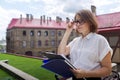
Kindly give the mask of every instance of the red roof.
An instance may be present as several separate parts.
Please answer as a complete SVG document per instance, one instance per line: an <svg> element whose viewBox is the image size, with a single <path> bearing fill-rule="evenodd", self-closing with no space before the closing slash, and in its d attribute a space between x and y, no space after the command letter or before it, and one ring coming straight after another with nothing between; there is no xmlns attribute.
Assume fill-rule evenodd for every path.
<svg viewBox="0 0 120 80"><path fill-rule="evenodd" d="M97 18L99 26L98 29L99 27L98 31L111 31L112 29L112 31L116 30L120 30L120 12L115 12L117 13L106 14L102 15L98 15Z"/></svg>
<svg viewBox="0 0 120 80"><path fill-rule="evenodd" d="M16 18L13 18L8 26L7 30L8 29L10 29L15 27L20 28L45 28L49 29L47 28L51 29L49 28L61 29L65 29L66 25L66 22L65 21L61 21L61 24L58 23L54 20L48 21L48 25L47 23L47 19L44 23L43 21L41 25L40 23L40 19L34 19L30 21L27 21L26 18L22 18L21 23L19 18L14 19ZM100 28L98 30L100 31L113 30L119 29L120 31L120 12L115 12L117 13L106 14L102 15L98 15L97 18L99 26L98 28Z"/></svg>
<svg viewBox="0 0 120 80"><path fill-rule="evenodd" d="M44 23L43 20L41 25L40 23L40 19L35 19L28 21L27 22L26 18L22 18L21 22L20 23L20 19L16 18L18 19L14 19L14 17L11 21L11 23L9 24L7 29L10 29L15 27L20 28L52 28L61 29L65 29L66 23L67 22L61 21L61 23L58 23L54 20L48 21L48 25L47 23L47 19Z"/></svg>
<svg viewBox="0 0 120 80"><path fill-rule="evenodd" d="M12 28L16 23L18 20L19 19L12 19L9 25L8 24L8 29Z"/></svg>

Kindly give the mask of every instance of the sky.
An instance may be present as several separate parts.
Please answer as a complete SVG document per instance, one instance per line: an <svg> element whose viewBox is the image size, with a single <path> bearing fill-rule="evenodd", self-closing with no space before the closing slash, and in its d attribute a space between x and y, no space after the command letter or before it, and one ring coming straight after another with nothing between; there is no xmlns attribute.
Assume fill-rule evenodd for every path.
<svg viewBox="0 0 120 80"><path fill-rule="evenodd" d="M2 39L6 39L6 32L8 25L10 22L12 18L20 18L21 13L23 18L27 17L26 16L26 14L32 14L34 18L38 18L39 20L40 16L44 15L48 17L51 17L54 21L57 15L58 16L59 16L63 19L61 20L65 20L67 16L68 17L72 19L73 18L75 13L80 10L83 9L90 9L91 4L96 6L96 14L98 15L107 14L111 13L120 12L120 0L0 0L0 40Z"/></svg>

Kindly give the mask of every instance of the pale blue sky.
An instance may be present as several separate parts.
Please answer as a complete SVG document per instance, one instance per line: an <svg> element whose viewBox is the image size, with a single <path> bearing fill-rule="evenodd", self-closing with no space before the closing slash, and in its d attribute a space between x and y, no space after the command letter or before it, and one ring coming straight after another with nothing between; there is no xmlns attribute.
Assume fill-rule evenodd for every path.
<svg viewBox="0 0 120 80"><path fill-rule="evenodd" d="M86 8L86 9L90 9L90 5L93 4L96 6L97 15L112 13L116 12L120 12L120 0L0 0L0 33L1 37L0 35L0 41L3 37L5 40L6 35L6 31L7 27L10 22L11 19L14 18L19 18L21 13L24 16L22 17L27 17L25 16L28 12L28 14L31 14L35 17L33 18L38 18L42 15L45 15L49 17L52 17L52 19L55 19L56 16L60 16L64 21L66 17L68 17L73 18L73 17L75 13L76 12L81 9Z"/></svg>

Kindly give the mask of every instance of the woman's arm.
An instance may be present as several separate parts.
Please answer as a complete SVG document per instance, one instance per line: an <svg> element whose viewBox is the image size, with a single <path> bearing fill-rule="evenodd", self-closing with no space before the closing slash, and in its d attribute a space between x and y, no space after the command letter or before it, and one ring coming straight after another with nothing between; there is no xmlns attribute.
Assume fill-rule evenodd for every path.
<svg viewBox="0 0 120 80"><path fill-rule="evenodd" d="M111 64L111 53L109 52L101 62L101 66L103 66L99 69L94 70L90 71L81 70L81 69L76 70L72 70L74 74L76 77L77 78L90 77L102 77L106 76L110 74L112 69Z"/></svg>
<svg viewBox="0 0 120 80"><path fill-rule="evenodd" d="M61 54L68 55L70 50L70 47L67 47L67 42L71 33L72 32L74 23L70 22L70 24L69 22L66 28L66 31L58 47L58 54Z"/></svg>

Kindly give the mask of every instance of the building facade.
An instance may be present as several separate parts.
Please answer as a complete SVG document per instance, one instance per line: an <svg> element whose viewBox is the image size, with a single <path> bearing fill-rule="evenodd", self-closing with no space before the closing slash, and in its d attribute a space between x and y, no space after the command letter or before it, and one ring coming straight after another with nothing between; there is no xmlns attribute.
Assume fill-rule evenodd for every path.
<svg viewBox="0 0 120 80"><path fill-rule="evenodd" d="M106 14L97 16L97 18L99 22L99 34L101 34L106 37L106 38L110 44L110 45L113 49L112 62L119 63L120 63L120 12L115 12L117 13Z"/></svg>
<svg viewBox="0 0 120 80"><path fill-rule="evenodd" d="M41 53L47 51L53 52L56 53L57 51L58 46L65 32L66 23L70 22L69 21L68 17L67 19L66 17L66 21L62 21L60 17L56 17L56 20L52 20L47 18L48 19L44 19L45 16L43 16L39 19L32 19L31 21L31 17L29 20L28 17L24 18L16 19L12 19L12 20L8 27L7 32L7 37L6 35L7 41L7 52L11 53L27 55L32 56L41 56ZM73 31L70 37L69 41L70 41L76 36L77 36L75 32L76 31Z"/></svg>

